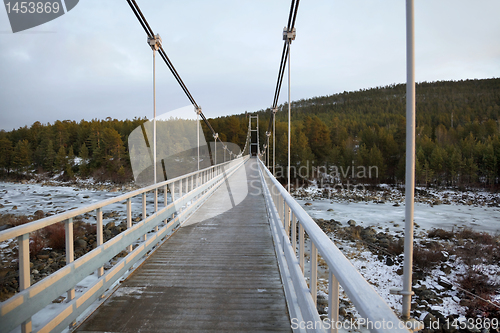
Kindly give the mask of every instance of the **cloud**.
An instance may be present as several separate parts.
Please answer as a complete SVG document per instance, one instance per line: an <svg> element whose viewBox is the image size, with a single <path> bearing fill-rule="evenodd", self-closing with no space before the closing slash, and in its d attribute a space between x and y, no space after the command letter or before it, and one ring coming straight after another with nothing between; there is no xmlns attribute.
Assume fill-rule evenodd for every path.
<svg viewBox="0 0 500 333"><path fill-rule="evenodd" d="M146 35L127 4L117 0L84 0L69 13L46 24L18 34L11 34L5 11L0 10L0 129L9 130L38 121L47 122L68 119L74 120L111 117L119 119L152 116L152 52L146 43ZM154 31L162 36L164 49L205 114L210 117L268 108L272 102L282 48L282 31L287 22L290 0L211 0L168 1L150 0L138 2ZM402 1L373 1L337 2L320 0L301 2L296 23L297 38L292 45L292 100L406 81L405 52L405 7ZM500 9L500 1L484 0L478 2L445 0L437 2L426 0L415 3L416 35L416 75L418 81L500 77L500 23L496 16ZM157 105L164 113L190 103L162 60L157 56ZM286 100L286 90L282 91L280 103Z"/></svg>

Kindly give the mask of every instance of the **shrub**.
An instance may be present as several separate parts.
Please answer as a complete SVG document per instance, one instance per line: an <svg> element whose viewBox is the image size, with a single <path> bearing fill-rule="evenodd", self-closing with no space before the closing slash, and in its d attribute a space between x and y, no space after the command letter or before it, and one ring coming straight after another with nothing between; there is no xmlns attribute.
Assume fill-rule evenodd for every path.
<svg viewBox="0 0 500 333"><path fill-rule="evenodd" d="M30 236L29 246L30 256L33 257L37 256L45 247L45 240L40 230L36 230L38 231L33 232Z"/></svg>
<svg viewBox="0 0 500 333"><path fill-rule="evenodd" d="M64 250L65 248L65 227L64 222L61 222L48 226L44 229L47 242L47 245L53 249L54 250Z"/></svg>
<svg viewBox="0 0 500 333"><path fill-rule="evenodd" d="M397 242L393 242L389 244L388 251L393 254L395 255L399 255L403 253L404 253L404 238L399 238Z"/></svg>
<svg viewBox="0 0 500 333"><path fill-rule="evenodd" d="M16 226L22 225L27 223L30 222L31 222L29 218L28 217L23 215L19 216L12 215L9 220L9 224L10 224L15 227Z"/></svg>
<svg viewBox="0 0 500 333"><path fill-rule="evenodd" d="M462 291L463 297L461 304L467 307L466 316L472 318L476 317L489 318L498 318L500 315L500 310L491 303L491 297L495 295L499 285L490 282L488 276L478 269L468 269L466 273L457 279L459 286L463 289L469 292L489 301L488 302L476 297Z"/></svg>
<svg viewBox="0 0 500 333"><path fill-rule="evenodd" d="M439 228L437 229L433 229L428 232L428 237L431 238L437 238L445 240L449 240L453 238L454 236L454 231L447 231L443 229Z"/></svg>
<svg viewBox="0 0 500 333"><path fill-rule="evenodd" d="M420 245L415 244L413 251L413 263L415 267L420 269L425 272L428 272L437 266L445 258L442 252L442 247L438 244L429 246L431 248L426 248Z"/></svg>
<svg viewBox="0 0 500 333"><path fill-rule="evenodd" d="M475 241L483 245L487 245L496 244L496 241L495 237L486 232L476 232L469 228L465 228L456 233L456 238L465 240L468 239Z"/></svg>

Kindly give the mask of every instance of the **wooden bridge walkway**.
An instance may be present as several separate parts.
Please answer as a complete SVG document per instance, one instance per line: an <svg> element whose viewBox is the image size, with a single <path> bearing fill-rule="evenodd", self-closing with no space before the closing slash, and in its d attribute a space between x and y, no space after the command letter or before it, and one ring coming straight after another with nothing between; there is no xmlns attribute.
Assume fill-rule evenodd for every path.
<svg viewBox="0 0 500 333"><path fill-rule="evenodd" d="M198 332L291 332L289 317L266 212L256 160L251 158L215 192L198 211L133 274L129 277L111 297L79 327L78 332L84 333L97 332L167 332L189 331Z"/></svg>

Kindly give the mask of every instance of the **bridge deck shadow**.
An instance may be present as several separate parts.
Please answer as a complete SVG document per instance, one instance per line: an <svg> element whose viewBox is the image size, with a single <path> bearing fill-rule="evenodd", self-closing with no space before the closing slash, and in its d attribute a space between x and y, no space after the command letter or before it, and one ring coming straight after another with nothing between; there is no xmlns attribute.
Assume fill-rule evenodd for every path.
<svg viewBox="0 0 500 333"><path fill-rule="evenodd" d="M80 328L77 332L175 332L182 331L205 332L292 332L266 212L256 160L252 158L223 184L188 221L133 274L120 287Z"/></svg>

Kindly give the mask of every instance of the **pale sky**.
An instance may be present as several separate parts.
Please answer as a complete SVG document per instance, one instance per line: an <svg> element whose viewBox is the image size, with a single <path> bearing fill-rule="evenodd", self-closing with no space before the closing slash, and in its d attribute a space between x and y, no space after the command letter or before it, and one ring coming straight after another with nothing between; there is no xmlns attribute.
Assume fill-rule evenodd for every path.
<svg viewBox="0 0 500 333"><path fill-rule="evenodd" d="M148 117L153 116L152 83L152 52L146 42L145 33L125 0L81 0L75 8L63 16L45 24L20 33L12 34L5 8L0 8L0 129L10 130L39 121L43 123L65 120ZM136 0L154 31L162 37L164 49L204 113L208 117L255 111L271 107L283 44L282 31L287 22L291 0ZM301 0L296 23L297 39L292 43L291 58L292 100L406 82L405 0L358 0L344 1L322 0ZM500 77L500 0L415 0L416 38L416 81L452 80ZM157 56L157 113L161 114L188 105L189 101L161 59ZM286 87L284 83L280 103L286 101Z"/></svg>

